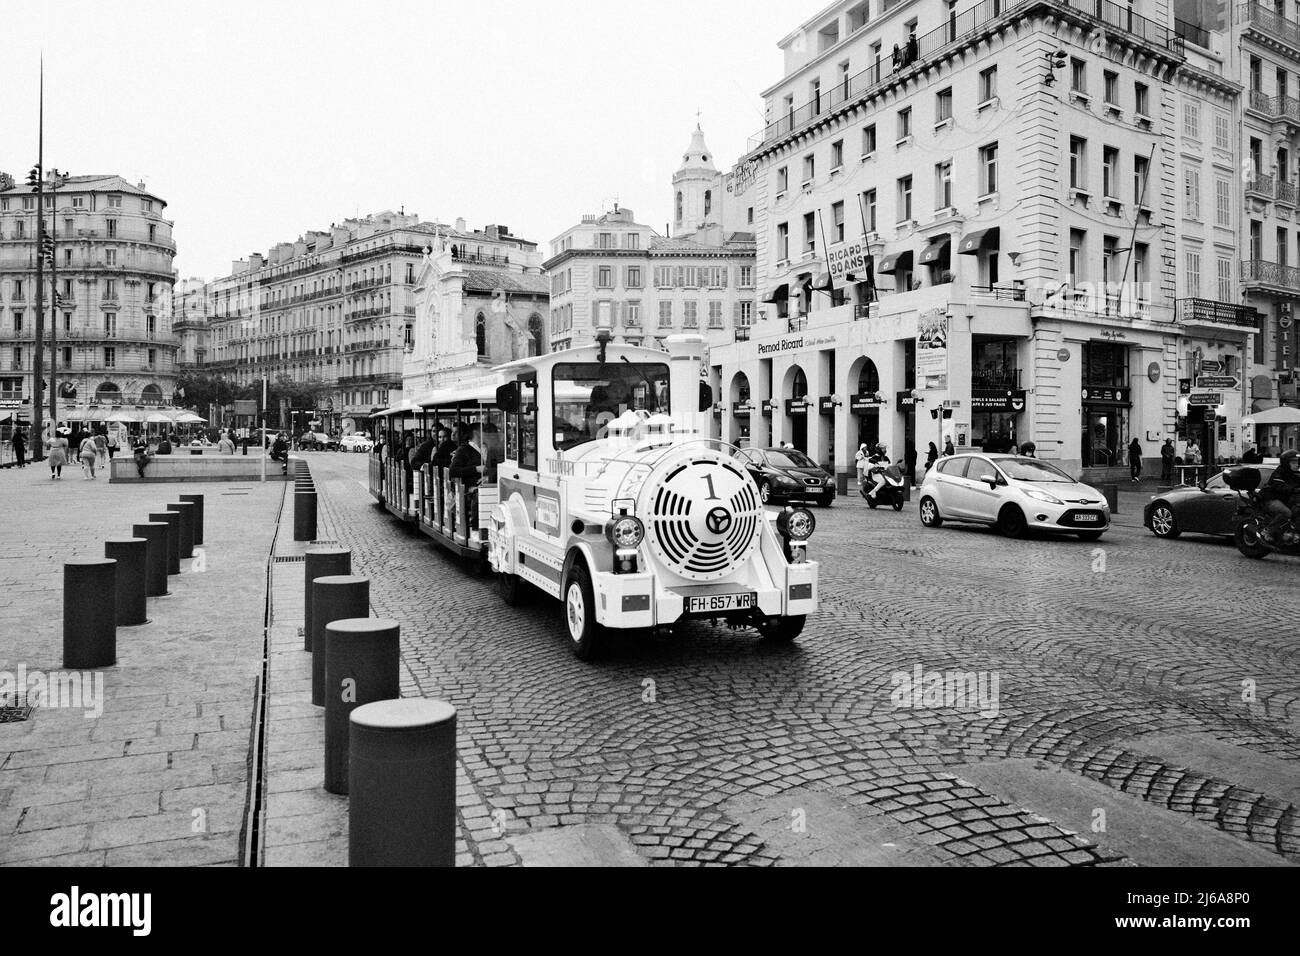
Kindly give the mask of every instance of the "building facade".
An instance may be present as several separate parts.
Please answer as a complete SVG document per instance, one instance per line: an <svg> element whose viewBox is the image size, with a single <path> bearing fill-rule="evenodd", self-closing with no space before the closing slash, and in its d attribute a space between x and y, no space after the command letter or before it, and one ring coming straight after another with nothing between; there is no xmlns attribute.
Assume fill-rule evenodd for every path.
<svg viewBox="0 0 1300 956"><path fill-rule="evenodd" d="M310 231L295 241L278 243L269 252L232 263L231 274L206 285L208 325L203 368L243 385L286 377L294 383L318 387L318 417L327 429L362 430L368 417L401 394L403 354L415 313L414 291L418 269L436 228L413 215L388 211L357 219L350 219L322 231Z"/></svg>
<svg viewBox="0 0 1300 956"><path fill-rule="evenodd" d="M440 226L425 249L415 280L413 320L406 332L403 394L414 398L432 390L472 382L496 365L548 351L547 315L549 308L548 286L541 272L541 256L536 243L511 234L507 226L492 224L481 230L469 230L462 218L451 228Z"/></svg>
<svg viewBox="0 0 1300 956"><path fill-rule="evenodd" d="M112 176L73 176L47 183L44 199L45 231L53 237L54 269L44 268L45 369L57 387L60 415L101 422L110 414L142 420L148 410L171 402L175 377L175 341L170 322L176 248L171 223L162 215L167 203L140 184ZM0 414L30 406L34 352L37 245L37 198L26 185L17 187L11 177L0 176ZM53 363L49 352L52 326L54 348ZM48 410L48 396L40 403Z"/></svg>
<svg viewBox="0 0 1300 956"><path fill-rule="evenodd" d="M656 345L673 332L698 332L713 341L730 340L739 329L742 336L755 319L757 308L751 192L717 170L701 129L697 128L672 182L674 236L661 237L648 225L638 223L632 210L617 207L601 215L589 215L555 239L545 267L550 281L552 344L557 350L583 344L606 330L615 341Z"/></svg>
<svg viewBox="0 0 1300 956"><path fill-rule="evenodd" d="M1163 441L1210 429L1226 456L1241 448L1246 393L1228 388L1256 346L1254 310L1241 305L1234 258L1242 206L1233 126L1241 88L1209 47L1190 52L1170 6L1156 0L1133 3L987 0L962 6L937 0L863 0L832 4L782 40L786 76L765 92L767 120L735 174L754 181L761 318L747 339L712 349L713 374L725 407L719 429L724 438L791 443L846 476L859 443L883 442L897 459L911 446L924 461L927 444L996 450L1033 441L1039 455L1078 473L1121 466L1133 438L1153 461ZM1210 392L1219 405L1189 407Z"/></svg>

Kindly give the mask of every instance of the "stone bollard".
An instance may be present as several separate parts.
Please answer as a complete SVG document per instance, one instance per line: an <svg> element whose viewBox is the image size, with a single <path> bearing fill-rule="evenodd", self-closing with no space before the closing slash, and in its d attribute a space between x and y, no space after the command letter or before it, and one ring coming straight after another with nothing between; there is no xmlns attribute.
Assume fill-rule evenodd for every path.
<svg viewBox="0 0 1300 956"><path fill-rule="evenodd" d="M111 666L116 663L116 560L85 557L64 562L63 669L84 669Z"/></svg>
<svg viewBox="0 0 1300 956"><path fill-rule="evenodd" d="M308 491L296 490L294 496L294 541L312 541L317 539L317 495L314 490Z"/></svg>
<svg viewBox="0 0 1300 956"><path fill-rule="evenodd" d="M148 597L164 596L168 594L167 583L167 547L167 525L164 521L132 525L132 535L147 540L146 559L145 592Z"/></svg>
<svg viewBox="0 0 1300 956"><path fill-rule="evenodd" d="M180 517L178 553L180 559L193 559L194 533L194 504L184 502L167 504L166 510L178 513Z"/></svg>
<svg viewBox="0 0 1300 956"><path fill-rule="evenodd" d="M455 709L448 703L420 698L380 701L356 708L350 715L349 754L349 866L454 866L456 828Z"/></svg>
<svg viewBox="0 0 1300 956"><path fill-rule="evenodd" d="M204 543L204 494L182 494L177 496L179 501L192 503L195 505L194 512L194 522L193 545L201 547Z"/></svg>
<svg viewBox="0 0 1300 956"><path fill-rule="evenodd" d="M324 785L327 792L344 795L348 793L349 716L357 707L377 701L400 698L400 677L399 624L396 620L364 618L336 620L326 626L324 766Z"/></svg>
<svg viewBox="0 0 1300 956"><path fill-rule="evenodd" d="M319 548L306 551L305 559L304 620L304 650L310 652L312 648L312 612L313 582L320 577L333 576L347 576L351 574L351 551L347 549L333 549Z"/></svg>
<svg viewBox="0 0 1300 956"><path fill-rule="evenodd" d="M1118 492L1119 488L1118 484L1112 483L1100 485L1099 489L1108 503L1112 514L1119 514L1118 501Z"/></svg>
<svg viewBox="0 0 1300 956"><path fill-rule="evenodd" d="M159 513L152 513L148 515L150 522L164 522L168 525L167 540L167 574L172 575L180 574L179 529L180 515L176 512L166 511Z"/></svg>
<svg viewBox="0 0 1300 956"><path fill-rule="evenodd" d="M148 540L142 537L120 538L105 541L105 557L116 561L116 625L121 626L138 626L148 622L146 592Z"/></svg>
<svg viewBox="0 0 1300 956"><path fill-rule="evenodd" d="M324 683L327 648L326 625L336 620L369 617L369 578L356 576L324 576L313 581L312 616L312 686L311 701L313 705L324 706Z"/></svg>

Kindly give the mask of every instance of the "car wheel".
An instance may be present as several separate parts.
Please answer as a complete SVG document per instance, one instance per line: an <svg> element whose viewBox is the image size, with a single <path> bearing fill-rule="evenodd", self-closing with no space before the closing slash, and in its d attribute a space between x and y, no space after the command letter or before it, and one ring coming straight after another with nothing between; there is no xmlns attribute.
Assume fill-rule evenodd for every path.
<svg viewBox="0 0 1300 956"><path fill-rule="evenodd" d="M921 500L919 509L920 519L923 526L929 528L939 528L943 523L943 519L940 514L936 503L933 498L926 496Z"/></svg>
<svg viewBox="0 0 1300 956"><path fill-rule="evenodd" d="M774 626L766 623L759 626L758 630L764 639L779 643L788 643L793 641L801 634L806 622L806 614L779 618Z"/></svg>
<svg viewBox="0 0 1300 956"><path fill-rule="evenodd" d="M606 641L606 628L597 622L594 592L589 574L583 565L575 564L569 574L564 591L564 617L573 652L580 660L589 661L599 656Z"/></svg>
<svg viewBox="0 0 1300 956"><path fill-rule="evenodd" d="M1021 509L1014 505L1008 505L1000 512L997 523L998 530L1005 536L1011 538L1021 538L1025 536L1028 529L1027 521Z"/></svg>
<svg viewBox="0 0 1300 956"><path fill-rule="evenodd" d="M1080 540L1087 542L1093 542L1101 539L1103 532L1101 531L1086 531L1084 532L1078 532L1077 535Z"/></svg>
<svg viewBox="0 0 1300 956"><path fill-rule="evenodd" d="M1150 526L1152 531L1157 537L1168 538L1176 538L1180 536L1181 532L1174 514L1170 506L1164 502L1160 502L1152 510L1150 516Z"/></svg>
<svg viewBox="0 0 1300 956"><path fill-rule="evenodd" d="M769 481L763 479L759 485L760 498L763 504L769 504L772 500L772 488Z"/></svg>

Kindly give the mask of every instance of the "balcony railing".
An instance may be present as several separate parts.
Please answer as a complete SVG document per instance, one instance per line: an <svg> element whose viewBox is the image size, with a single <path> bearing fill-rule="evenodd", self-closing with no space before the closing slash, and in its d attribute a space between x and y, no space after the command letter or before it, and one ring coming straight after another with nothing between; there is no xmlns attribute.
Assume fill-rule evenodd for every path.
<svg viewBox="0 0 1300 956"><path fill-rule="evenodd" d="M1240 9L1245 21L1264 32L1269 33L1294 46L1300 46L1300 25L1287 19L1282 15L1258 3L1245 3Z"/></svg>
<svg viewBox="0 0 1300 956"><path fill-rule="evenodd" d="M509 255L502 256L495 253L490 255L474 253L459 252L451 257L454 261L477 265L506 266L510 264Z"/></svg>
<svg viewBox="0 0 1300 956"><path fill-rule="evenodd" d="M1245 189L1247 193L1257 193L1269 198L1272 198L1274 194L1274 179L1270 174L1255 173L1247 179Z"/></svg>
<svg viewBox="0 0 1300 956"><path fill-rule="evenodd" d="M734 332L735 336L734 340L738 342L750 341L751 328L748 326L740 326L735 328Z"/></svg>
<svg viewBox="0 0 1300 956"><path fill-rule="evenodd" d="M992 285L984 286L974 285L970 287L972 292L977 294L991 296L995 299L1022 302L1026 300L1026 291L1024 287L1018 286L996 286Z"/></svg>
<svg viewBox="0 0 1300 956"><path fill-rule="evenodd" d="M1134 13L1126 6L1106 0L984 0L936 29L918 38L911 50L901 48L898 62L880 60L861 72L838 83L764 128L749 141L750 151L783 138L812 121L866 95L876 87L890 81L895 74L935 59L946 47L953 46L972 38L993 20L1015 11L1027 11L1031 6L1064 7L1165 50L1177 58L1184 57L1184 39L1167 26Z"/></svg>
<svg viewBox="0 0 1300 956"><path fill-rule="evenodd" d="M1300 122L1300 99L1289 95L1270 95L1258 90L1250 90L1249 107L1274 119L1283 119L1294 122Z"/></svg>
<svg viewBox="0 0 1300 956"><path fill-rule="evenodd" d="M1242 262L1242 281L1246 282L1283 288L1300 292L1300 268L1280 264L1272 261L1255 259Z"/></svg>
<svg viewBox="0 0 1300 956"><path fill-rule="evenodd" d="M1199 298L1185 298L1176 301L1177 315L1180 322L1187 324L1198 324L1209 323L1254 329L1258 327L1258 314L1252 307Z"/></svg>
<svg viewBox="0 0 1300 956"><path fill-rule="evenodd" d="M1175 18L1175 30L1176 36L1193 43L1205 49L1209 49L1209 32L1200 26L1180 19Z"/></svg>

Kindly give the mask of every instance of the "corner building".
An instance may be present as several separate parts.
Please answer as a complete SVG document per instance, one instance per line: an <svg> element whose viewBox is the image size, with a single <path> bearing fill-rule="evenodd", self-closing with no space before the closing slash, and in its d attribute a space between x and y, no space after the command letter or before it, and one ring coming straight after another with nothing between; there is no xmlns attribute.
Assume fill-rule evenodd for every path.
<svg viewBox="0 0 1300 956"><path fill-rule="evenodd" d="M994 451L1033 440L1040 456L1094 479L1123 465L1126 445L1136 436L1155 463L1163 438L1174 436L1182 336L1176 310L1180 193L1177 103L1188 78L1184 46L1167 3L1144 0L1122 7L1104 0L989 0L961 6L941 0L870 0L832 4L782 40L785 78L765 92L767 120L734 175L754 179L760 319L746 340L715 346L710 357L722 400L721 436L763 444L790 441L847 479L858 443L882 441L896 459L913 445L922 463L928 442ZM1199 68L1200 94L1230 102L1235 86ZM1236 324L1200 310L1211 334Z"/></svg>

